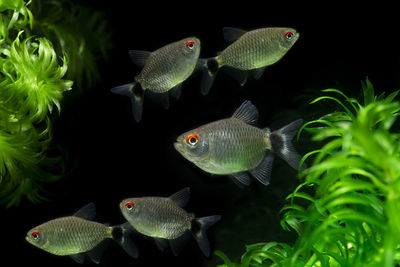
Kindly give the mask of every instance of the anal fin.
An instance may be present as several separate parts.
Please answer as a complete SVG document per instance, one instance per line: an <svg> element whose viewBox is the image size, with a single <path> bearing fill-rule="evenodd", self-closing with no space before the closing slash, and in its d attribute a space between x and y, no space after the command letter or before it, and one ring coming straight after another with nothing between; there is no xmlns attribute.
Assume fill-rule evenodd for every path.
<svg viewBox="0 0 400 267"><path fill-rule="evenodd" d="M190 231L186 230L182 235L175 239L172 239L168 240L172 251L175 256L178 256L184 247L187 243L191 235L190 236Z"/></svg>
<svg viewBox="0 0 400 267"><path fill-rule="evenodd" d="M85 255L82 253L77 253L79 254L75 254L69 255L74 261L80 264L83 264L85 260Z"/></svg>
<svg viewBox="0 0 400 267"><path fill-rule="evenodd" d="M262 68L259 68L251 70L251 76L255 79L257 80L258 79L262 76L265 70L265 67L260 67Z"/></svg>
<svg viewBox="0 0 400 267"><path fill-rule="evenodd" d="M250 171L251 174L261 183L266 186L269 184L270 179L271 175L272 165L274 159L274 155L273 152L269 152L263 159L257 167L251 170Z"/></svg>
<svg viewBox="0 0 400 267"><path fill-rule="evenodd" d="M236 180L236 181L241 182L239 183L247 186L249 186L251 182L251 180L249 174L246 172L239 172L231 174Z"/></svg>

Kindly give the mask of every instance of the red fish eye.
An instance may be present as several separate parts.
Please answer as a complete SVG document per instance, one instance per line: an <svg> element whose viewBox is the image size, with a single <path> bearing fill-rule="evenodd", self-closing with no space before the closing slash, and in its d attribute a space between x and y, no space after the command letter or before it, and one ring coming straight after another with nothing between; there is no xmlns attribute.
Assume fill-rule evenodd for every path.
<svg viewBox="0 0 400 267"><path fill-rule="evenodd" d="M286 38L290 40L293 36L293 32L289 31L285 33Z"/></svg>
<svg viewBox="0 0 400 267"><path fill-rule="evenodd" d="M198 135L194 134L189 134L191 135L188 135L186 139L187 143L188 143L193 146L197 144L199 140L199 139Z"/></svg>
<svg viewBox="0 0 400 267"><path fill-rule="evenodd" d="M191 48L189 49L193 49L195 45L195 42L193 41L189 41L186 43L186 47Z"/></svg>
<svg viewBox="0 0 400 267"><path fill-rule="evenodd" d="M130 210L134 207L134 203L132 202L127 202L125 205L125 207L129 210Z"/></svg>
<svg viewBox="0 0 400 267"><path fill-rule="evenodd" d="M37 240L39 237L39 233L35 231L34 233L33 231L31 235L34 240Z"/></svg>

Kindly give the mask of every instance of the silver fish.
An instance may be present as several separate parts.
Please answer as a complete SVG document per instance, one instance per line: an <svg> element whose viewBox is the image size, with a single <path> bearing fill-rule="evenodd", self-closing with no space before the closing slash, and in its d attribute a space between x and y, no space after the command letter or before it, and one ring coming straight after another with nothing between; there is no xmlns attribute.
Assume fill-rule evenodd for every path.
<svg viewBox="0 0 400 267"><path fill-rule="evenodd" d="M190 37L172 43L162 47L153 52L134 50L129 51L130 57L134 63L143 68L139 74L135 78L135 82L112 88L110 92L131 97L133 116L138 123L141 119L142 115L143 98L146 91L155 93L153 96L167 108L168 106L168 95L164 94L170 90L174 96L179 98L180 94L180 89L181 83L187 79L193 72L196 66L200 51L201 44L199 39L195 37Z"/></svg>
<svg viewBox="0 0 400 267"><path fill-rule="evenodd" d="M214 174L227 175L231 175L241 183L246 185L250 185L250 177L248 171L259 181L265 185L269 184L274 154L277 154L285 160L289 165L295 169L299 167L301 156L295 151L291 141L293 137L297 132L302 123L301 119L297 120L282 128L276 131L272 132L267 128L261 129L254 126L258 119L258 110L250 101L246 101L234 112L233 117L216 121L202 126L184 133L179 136L174 144L175 149L185 158L206 172Z"/></svg>
<svg viewBox="0 0 400 267"><path fill-rule="evenodd" d="M203 95L208 94L216 74L219 69L224 66L228 66L239 71L233 72L233 76L243 85L245 84L248 74L250 70L254 78L259 79L267 66L274 64L286 54L299 38L299 34L295 29L274 27L268 28L262 28L250 31L246 31L226 26L223 30L224 36L227 41L233 43L224 49L218 56L207 59L199 59L199 65L203 65L203 78L201 88Z"/></svg>
<svg viewBox="0 0 400 267"><path fill-rule="evenodd" d="M25 239L31 244L54 255L70 255L77 263L83 263L85 252L95 263L99 263L104 247L101 243L106 239L114 239L131 257L138 258L138 253L137 248L128 235L133 230L128 223L116 226L108 226L91 220L95 215L95 205L91 203L82 208L72 216L62 217L46 222L29 230Z"/></svg>
<svg viewBox="0 0 400 267"><path fill-rule="evenodd" d="M186 212L183 208L188 202L191 190L187 187L168 197L150 197L130 198L123 200L120 204L120 208L123 215L136 231L144 235L149 236L154 238L159 248L164 249L168 242L174 254L178 255L184 244L187 238L187 234L190 230L198 243L200 248L205 255L209 256L210 252L209 243L206 234L206 230L215 223L220 220L221 216L217 215L199 218L195 218L194 214Z"/></svg>

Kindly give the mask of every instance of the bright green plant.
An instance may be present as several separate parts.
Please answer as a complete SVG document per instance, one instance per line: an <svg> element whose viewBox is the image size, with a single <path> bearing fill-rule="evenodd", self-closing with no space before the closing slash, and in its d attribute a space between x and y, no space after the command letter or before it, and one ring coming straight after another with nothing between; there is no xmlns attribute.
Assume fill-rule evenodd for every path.
<svg viewBox="0 0 400 267"><path fill-rule="evenodd" d="M372 84L368 80L362 84L364 96L363 105L356 99L348 97L339 90L329 89L323 91L337 96L323 96L315 99L312 103L328 100L336 102L343 110L326 115L317 120L306 123L299 132L305 129L311 132L315 141L325 141L326 143L322 148L311 152L303 157L303 161L314 155L313 164L299 175L305 180L287 199L289 203L282 208L283 216L281 224L285 230L294 229L299 235L293 246L283 243L271 242L248 245L240 264L234 264L220 251L215 252L226 262L223 266L380 266L389 267L400 263L400 135L391 131L400 110L400 103L394 100L399 90L386 97L382 94L376 97Z"/></svg>
<svg viewBox="0 0 400 267"><path fill-rule="evenodd" d="M22 0L0 0L0 204L4 203L8 206L17 205L23 196L33 202L37 202L46 198L39 193L43 191L43 184L57 180L64 175L64 169L61 152L55 153L51 144L53 112L55 108L60 112L62 99L65 92L71 90L73 85L72 79L77 81L82 89L84 77L87 85L92 85L98 75L97 65L95 61L96 52L91 51L89 44L97 41L98 47L104 55L107 48L109 34L101 33L105 29L104 22L97 24L101 17L99 13L89 14L87 9L68 5L70 9L60 7L67 1L35 0L33 9L30 1L26 2ZM71 9L80 10L72 14L68 13ZM40 14L39 19L34 19L33 14ZM92 32L88 37L84 37L87 31ZM49 13L44 12L41 8L47 9ZM85 26L78 29L79 24ZM86 23L81 20L86 19Z"/></svg>

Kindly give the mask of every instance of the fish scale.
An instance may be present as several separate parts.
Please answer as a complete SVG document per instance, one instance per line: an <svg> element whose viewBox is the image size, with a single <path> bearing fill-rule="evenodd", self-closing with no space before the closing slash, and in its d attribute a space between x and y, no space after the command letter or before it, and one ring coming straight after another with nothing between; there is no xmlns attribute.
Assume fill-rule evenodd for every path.
<svg viewBox="0 0 400 267"><path fill-rule="evenodd" d="M61 256L68 255L78 263L83 263L85 260L84 254L87 253L92 261L98 264L105 247L99 244L104 240L109 238L115 240L131 257L138 258L138 253L137 248L129 236L131 229L128 223L115 226L110 226L91 221L95 216L95 204L89 203L76 212L73 216L61 217L46 222L29 230L25 238L29 243L52 254Z"/></svg>
<svg viewBox="0 0 400 267"><path fill-rule="evenodd" d="M163 251L166 246L170 246L174 255L178 255L188 240L188 233L192 232L193 236L196 240L203 253L208 257L210 253L209 243L206 234L206 230L215 223L220 220L221 216L217 215L195 218L194 214L186 212L183 208L188 202L191 190L187 187L175 193L169 197L148 197L130 198L123 200L120 204L120 208L123 215L136 231L147 236L153 237L158 247Z"/></svg>
<svg viewBox="0 0 400 267"><path fill-rule="evenodd" d="M133 116L138 123L141 119L143 110L143 104L145 92L152 92L155 94L146 94L151 98L153 98L156 102L161 103L164 108L168 108L169 99L166 93L171 90L174 97L179 98L180 94L180 86L193 72L196 68L201 46L199 38L194 37L190 37L169 44L160 48L153 52L142 51L138 50L130 50L129 53L132 61L142 68L141 72L135 76L134 82L118 86L111 89L111 92L129 97L131 100Z"/></svg>
<svg viewBox="0 0 400 267"><path fill-rule="evenodd" d="M181 41L169 45L153 52L149 57L145 65L140 74L135 79L140 83L143 89L148 89L154 92L161 93L169 91L173 87L187 79L193 71L195 66L193 58L185 58L181 46Z"/></svg>
<svg viewBox="0 0 400 267"><path fill-rule="evenodd" d="M220 174L236 172L241 170L255 168L265 155L266 144L264 139L265 135L265 131L253 126L247 124L235 118L231 118L218 121L204 126L204 131L210 131L209 147L210 151L210 159L223 168L216 171Z"/></svg>
<svg viewBox="0 0 400 267"><path fill-rule="evenodd" d="M154 237L159 237L169 239L173 239L178 237L186 230L190 229L190 222L192 218L188 213L178 206L171 200L163 198L151 197L146 197L141 203L141 215L131 219L136 230L146 235Z"/></svg>
<svg viewBox="0 0 400 267"><path fill-rule="evenodd" d="M87 251L93 248L104 239L111 236L111 228L96 222L89 221L81 218L71 216L52 220L46 223L45 229L48 242L52 246L48 248L53 254L60 255L67 255L79 253Z"/></svg>
<svg viewBox="0 0 400 267"><path fill-rule="evenodd" d="M174 144L175 149L184 157L206 172L214 174L224 174L231 175L241 183L246 185L250 184L250 174L264 185L268 185L269 183L273 160L275 153L282 158L292 167L296 169L299 165L301 157L295 150L291 142L302 123L301 119L295 121L287 125L282 128L272 132L267 128L261 129L252 125L258 120L258 112L256 107L249 101L244 101L240 107L235 111L232 117L212 122L184 133L177 137L177 141Z"/></svg>
<svg viewBox="0 0 400 267"><path fill-rule="evenodd" d="M246 70L263 67L277 61L277 57L271 52L279 50L278 42L271 42L271 35L274 32L269 29L259 29L247 33L242 36L241 39L226 48L217 58L221 65L228 65L239 69Z"/></svg>

